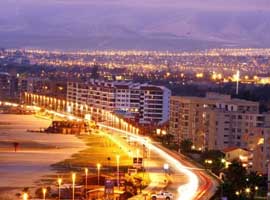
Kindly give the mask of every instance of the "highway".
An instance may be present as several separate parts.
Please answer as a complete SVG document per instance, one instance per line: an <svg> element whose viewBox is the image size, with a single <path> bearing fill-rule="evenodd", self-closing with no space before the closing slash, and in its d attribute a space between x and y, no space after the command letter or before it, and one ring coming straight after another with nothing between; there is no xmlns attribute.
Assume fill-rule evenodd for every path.
<svg viewBox="0 0 270 200"><path fill-rule="evenodd" d="M133 140L151 149L152 154L158 155L163 160L169 165L173 174L172 176L173 178L172 183L167 186L166 190L173 192L177 200L206 200L210 198L214 193L218 185L217 181L206 173L204 169L200 169L195 166L189 162L182 156L163 147L159 144L150 142L148 138L115 128L102 123L98 123L99 127L111 131L120 133L124 135L128 135ZM147 192L151 193L158 192L157 189L161 187L162 181L156 181L155 186ZM160 175L163 172L158 171ZM159 169L163 169L162 165Z"/></svg>

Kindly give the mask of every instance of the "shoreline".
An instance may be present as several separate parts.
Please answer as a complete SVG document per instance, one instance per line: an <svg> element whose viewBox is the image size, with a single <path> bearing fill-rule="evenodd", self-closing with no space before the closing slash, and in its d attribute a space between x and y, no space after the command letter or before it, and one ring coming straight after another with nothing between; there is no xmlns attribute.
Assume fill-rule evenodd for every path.
<svg viewBox="0 0 270 200"><path fill-rule="evenodd" d="M47 174L56 174L56 172L53 168L52 165L56 163L72 157L75 154L87 148L87 144L82 140L74 135L51 134L45 133L33 133L25 131L28 129L34 129L42 127L47 127L51 121L44 119L37 118L33 115L17 115L13 114L9 115L0 114L0 174L1 178L0 189L0 198L10 196L11 199L15 199L15 194L19 192L21 188L37 186L36 183L41 181ZM11 145L13 141L19 142L18 152L14 152L14 147ZM1 123L5 123L9 121L10 125L1 126ZM13 189L16 184L17 189Z"/></svg>

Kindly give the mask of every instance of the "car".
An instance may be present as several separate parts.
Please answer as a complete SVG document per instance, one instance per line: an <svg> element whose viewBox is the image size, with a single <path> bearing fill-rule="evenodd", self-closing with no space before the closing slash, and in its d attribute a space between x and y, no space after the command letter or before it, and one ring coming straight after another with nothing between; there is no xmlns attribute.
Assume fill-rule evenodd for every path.
<svg viewBox="0 0 270 200"><path fill-rule="evenodd" d="M168 192L158 192L160 193L153 194L151 195L151 199L154 200L173 200L173 194Z"/></svg>

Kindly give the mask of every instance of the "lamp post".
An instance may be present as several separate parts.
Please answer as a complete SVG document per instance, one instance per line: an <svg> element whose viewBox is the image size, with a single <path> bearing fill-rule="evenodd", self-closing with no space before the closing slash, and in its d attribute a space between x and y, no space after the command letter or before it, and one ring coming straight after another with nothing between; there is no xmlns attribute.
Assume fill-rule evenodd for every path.
<svg viewBox="0 0 270 200"><path fill-rule="evenodd" d="M251 189L250 188L246 188L245 191L248 197L250 196Z"/></svg>
<svg viewBox="0 0 270 200"><path fill-rule="evenodd" d="M23 200L28 200L28 194L27 193L23 193Z"/></svg>
<svg viewBox="0 0 270 200"><path fill-rule="evenodd" d="M76 173L72 173L72 200L75 200L75 185L76 177Z"/></svg>
<svg viewBox="0 0 270 200"><path fill-rule="evenodd" d="M117 167L117 182L118 190L120 185L119 182L119 169L120 159L120 155L116 155Z"/></svg>
<svg viewBox="0 0 270 200"><path fill-rule="evenodd" d="M47 189L45 188L42 189L43 195L43 200L47 199L46 198L46 195Z"/></svg>
<svg viewBox="0 0 270 200"><path fill-rule="evenodd" d="M60 200L61 198L61 190L62 178L58 178L57 183L58 181L58 199Z"/></svg>
<svg viewBox="0 0 270 200"><path fill-rule="evenodd" d="M166 176L166 173L168 173L169 169L169 164L165 163L163 166L164 172Z"/></svg>
<svg viewBox="0 0 270 200"><path fill-rule="evenodd" d="M99 162L97 165L98 179L98 186L100 182L100 172L101 164Z"/></svg>
<svg viewBox="0 0 270 200"><path fill-rule="evenodd" d="M256 186L254 187L255 191L255 197L257 197L259 188L260 187Z"/></svg>
<svg viewBox="0 0 270 200"><path fill-rule="evenodd" d="M136 152L137 160L137 164L139 161L139 149L137 149Z"/></svg>
<svg viewBox="0 0 270 200"><path fill-rule="evenodd" d="M85 196L87 199L87 195L88 181L88 168L85 168Z"/></svg>
<svg viewBox="0 0 270 200"><path fill-rule="evenodd" d="M109 157L107 157L108 165L108 173L110 173L110 164L111 158Z"/></svg>

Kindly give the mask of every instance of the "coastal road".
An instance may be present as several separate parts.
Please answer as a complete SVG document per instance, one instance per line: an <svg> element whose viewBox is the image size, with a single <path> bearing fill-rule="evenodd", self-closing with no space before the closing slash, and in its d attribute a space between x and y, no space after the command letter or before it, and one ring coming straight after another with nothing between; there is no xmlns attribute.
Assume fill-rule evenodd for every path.
<svg viewBox="0 0 270 200"><path fill-rule="evenodd" d="M161 146L160 144L151 142L146 138L142 136L133 134L129 132L108 126L102 123L97 124L103 129L110 130L110 131L119 133L127 136L133 140L151 149L152 155L157 155L159 156L153 160L158 166L159 169L158 174L162 174L163 164L165 162L169 165L171 172L170 180L171 184L166 187L166 190L173 193L177 200L194 200L192 199L201 200L205 200L210 198L214 194L216 189L218 185L217 181L206 173L204 169L201 169L195 166L184 157ZM153 179L156 185L147 192L152 193L160 191L160 187L164 187L164 180L158 180L162 177L158 177ZM151 172L151 168L147 169Z"/></svg>
<svg viewBox="0 0 270 200"><path fill-rule="evenodd" d="M148 197L150 197L150 194L166 189L168 191L174 194L174 196L177 196L177 185L183 185L187 183L187 177L182 173L178 173L177 170L172 167L168 164L166 159L162 157L158 154L150 151L147 147L142 145L137 142L129 141L130 137L114 131L103 130L99 132L104 135L115 143L124 151L129 155L131 159L137 156L139 157L143 157L143 166L145 170L151 181L147 188L143 189L142 194L148 194ZM165 162L170 168L167 173L164 170L164 166ZM131 199L144 199L141 194L137 196ZM136 155L136 150L138 150L138 155Z"/></svg>

